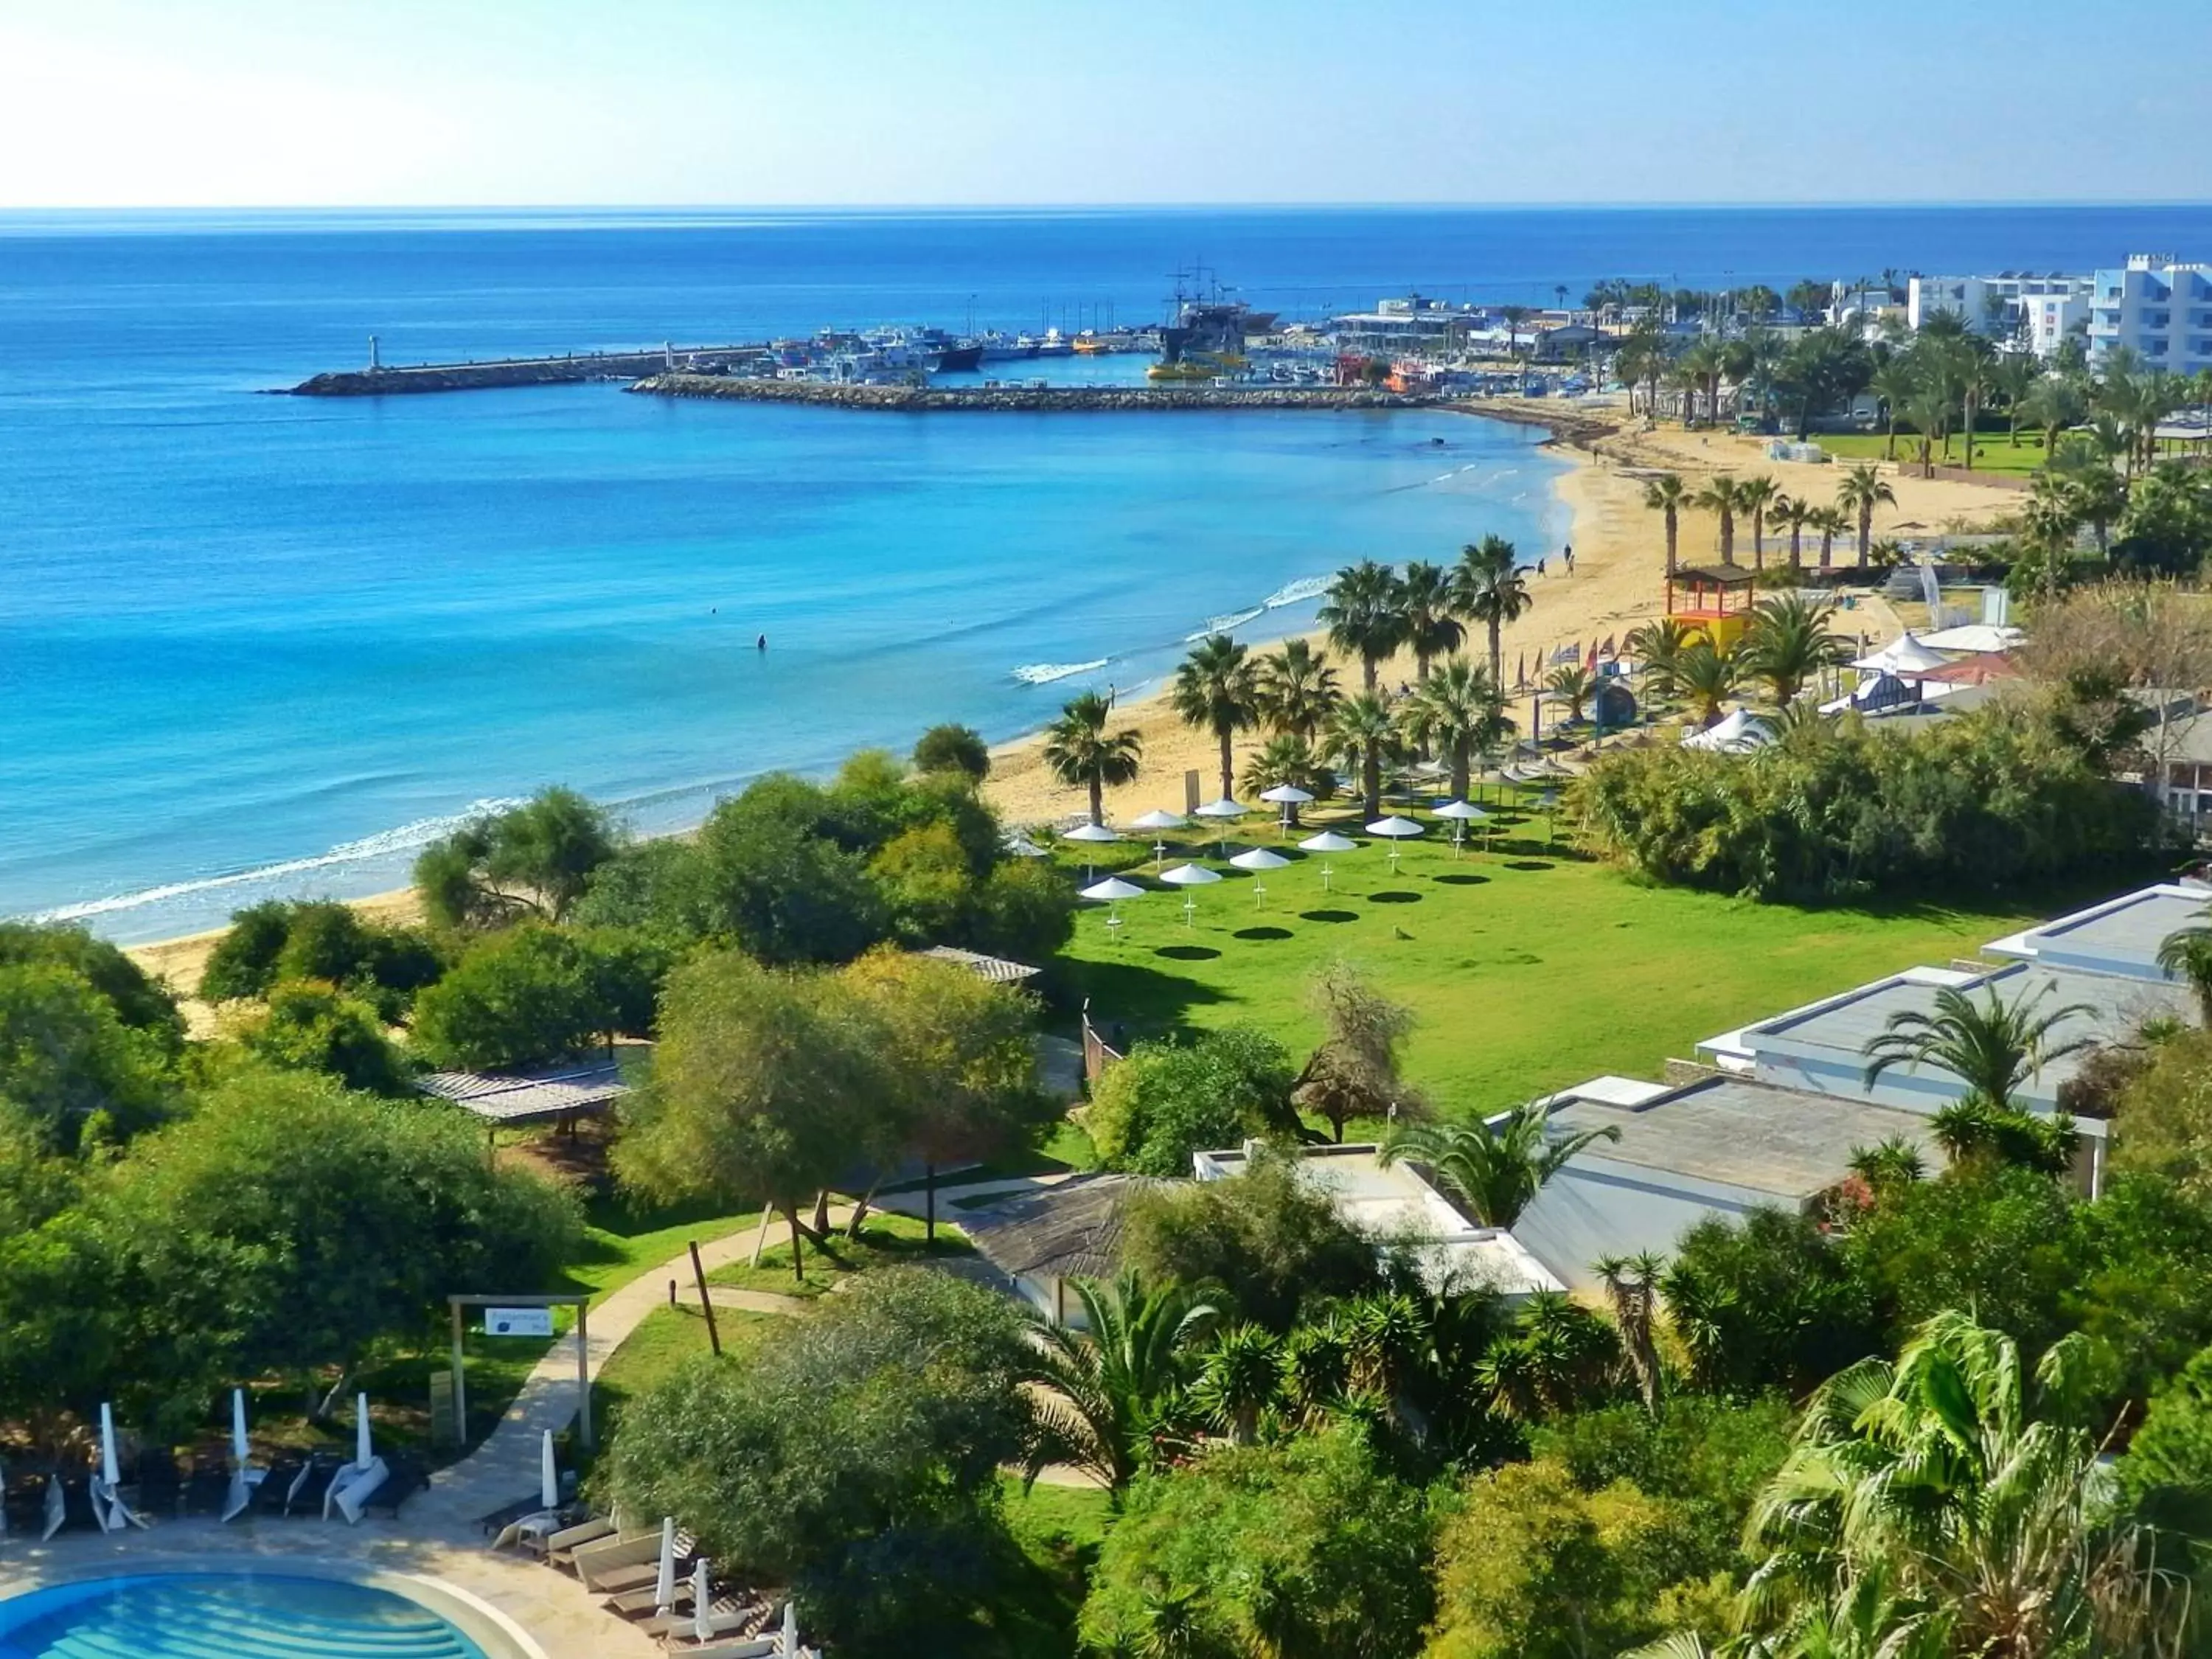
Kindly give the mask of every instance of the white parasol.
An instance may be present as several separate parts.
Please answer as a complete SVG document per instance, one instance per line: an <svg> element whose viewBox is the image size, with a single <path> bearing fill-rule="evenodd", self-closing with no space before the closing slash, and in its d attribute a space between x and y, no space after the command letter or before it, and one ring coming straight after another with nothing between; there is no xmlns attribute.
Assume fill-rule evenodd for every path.
<svg viewBox="0 0 2212 1659"><path fill-rule="evenodd" d="M1194 887L1218 883L1224 878L1218 872L1200 866L1186 863L1162 872L1159 878L1164 884L1181 887Z"/></svg>
<svg viewBox="0 0 2212 1659"><path fill-rule="evenodd" d="M560 1489L553 1431L548 1428L542 1434L540 1467L541 1486L540 1496L542 1508L550 1510L556 1509L560 1502Z"/></svg>
<svg viewBox="0 0 2212 1659"><path fill-rule="evenodd" d="M1115 902L1143 896L1146 890L1117 877L1111 877L1081 890L1079 896L1084 899L1103 902Z"/></svg>
<svg viewBox="0 0 2212 1659"><path fill-rule="evenodd" d="M665 1612L673 1602L675 1595L675 1528L672 1517L664 1517L654 1590L654 1605L657 1610Z"/></svg>
<svg viewBox="0 0 2212 1659"><path fill-rule="evenodd" d="M1304 850L1325 854L1342 853L1357 850L1359 843L1349 837L1333 830L1325 830L1302 840L1298 844Z"/></svg>
<svg viewBox="0 0 2212 1659"><path fill-rule="evenodd" d="M705 1643L712 1640L716 1633L712 1613L708 1562L702 1556L695 1565L692 1579L693 1619L693 1634L697 1642Z"/></svg>
<svg viewBox="0 0 2212 1659"><path fill-rule="evenodd" d="M1249 871L1259 872L1286 867L1291 861L1280 854L1264 848L1255 848L1234 856L1228 861L1234 866Z"/></svg>
<svg viewBox="0 0 2212 1659"><path fill-rule="evenodd" d="M1153 809L1130 821L1130 827L1137 829L1153 831L1184 828L1187 821L1182 816L1164 809Z"/></svg>
<svg viewBox="0 0 2212 1659"><path fill-rule="evenodd" d="M1367 824L1365 828L1367 833L1389 839L1408 839L1424 835L1425 828L1414 821L1395 815L1386 817Z"/></svg>
<svg viewBox="0 0 2212 1659"><path fill-rule="evenodd" d="M1911 678L1946 665L1948 659L1927 646L1908 629L1899 638L1870 654L1850 661L1850 666L1864 671L1888 673L1901 678Z"/></svg>

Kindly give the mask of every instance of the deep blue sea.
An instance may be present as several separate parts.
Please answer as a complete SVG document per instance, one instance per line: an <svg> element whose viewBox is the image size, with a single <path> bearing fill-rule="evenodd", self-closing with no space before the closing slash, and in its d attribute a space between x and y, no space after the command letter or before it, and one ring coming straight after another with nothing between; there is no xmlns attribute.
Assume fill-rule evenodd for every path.
<svg viewBox="0 0 2212 1659"><path fill-rule="evenodd" d="M332 403L255 394L362 358L373 331L390 362L658 343L715 343L887 321L1018 328L1157 319L1180 269L1201 262L1256 306L1316 317L1404 291L1539 303L1610 275L1711 287L1907 270L2086 269L2148 247L2201 257L2212 242L2212 211L2192 209L1382 210L0 215L0 912L76 915L122 939L197 929L270 892L366 893L400 884L414 848L476 806L563 781L611 802L647 830L696 821L714 795L769 768L825 769L862 744L903 745L932 720L965 720L996 739L1035 727L1075 688L1148 684L1213 619L1256 641L1306 624L1317 579L1352 558L1437 558L1491 531L1539 550L1562 533L1535 433L1451 416L906 416L638 399L605 385Z"/></svg>

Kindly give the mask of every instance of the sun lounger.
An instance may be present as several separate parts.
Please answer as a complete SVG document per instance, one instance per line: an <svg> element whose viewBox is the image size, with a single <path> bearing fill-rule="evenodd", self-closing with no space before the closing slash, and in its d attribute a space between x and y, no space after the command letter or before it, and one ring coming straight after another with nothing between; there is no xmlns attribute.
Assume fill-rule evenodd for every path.
<svg viewBox="0 0 2212 1659"><path fill-rule="evenodd" d="M204 1457L195 1461L193 1467L183 1480L179 1500L180 1512L188 1516L221 1516L228 1507L231 1482L229 1473Z"/></svg>
<svg viewBox="0 0 2212 1659"><path fill-rule="evenodd" d="M132 1481L125 1489L133 1500L133 1505L141 1514L173 1516L180 1512L182 1503L182 1475L173 1451L166 1449L141 1450Z"/></svg>
<svg viewBox="0 0 2212 1659"><path fill-rule="evenodd" d="M295 1457L286 1455L276 1458L254 1492L254 1509L258 1514L281 1515L284 1512L290 1491L304 1467L302 1461ZM189 1490L188 1484L187 1512L191 1514Z"/></svg>
<svg viewBox="0 0 2212 1659"><path fill-rule="evenodd" d="M286 1493L283 1513L288 1516L313 1514L319 1510L338 1472L345 1467L345 1460L334 1454L316 1453L302 1466Z"/></svg>
<svg viewBox="0 0 2212 1659"><path fill-rule="evenodd" d="M751 1638L765 1628L774 1616L774 1609L766 1602L756 1601L743 1603L720 1600L709 1615L710 1641L723 1642ZM697 1645L695 1619L690 1612L658 1615L638 1625L642 1634L663 1638L672 1649L686 1649Z"/></svg>
<svg viewBox="0 0 2212 1659"><path fill-rule="evenodd" d="M594 1516L560 1530L520 1540L524 1553L539 1555L551 1565L568 1566L577 1547L616 1535L617 1530L611 1518Z"/></svg>
<svg viewBox="0 0 2212 1659"><path fill-rule="evenodd" d="M664 1606L658 1599L656 1587L648 1587L610 1596L602 1605L607 1611L629 1620L652 1617L665 1610L689 1609L693 1601L689 1578L690 1563L679 1560L678 1578L669 1601Z"/></svg>
<svg viewBox="0 0 2212 1659"><path fill-rule="evenodd" d="M705 1644L671 1644L672 1651L680 1651L689 1659L765 1659L766 1656L781 1654L781 1644L778 1638L770 1637L714 1641Z"/></svg>
<svg viewBox="0 0 2212 1659"><path fill-rule="evenodd" d="M400 1453L387 1461L387 1478L361 1505L362 1511L386 1514L396 1518L403 1504L428 1486L428 1471L419 1459Z"/></svg>
<svg viewBox="0 0 2212 1659"><path fill-rule="evenodd" d="M574 1552L573 1563L578 1576L586 1589L603 1595L635 1589L652 1581L657 1574L662 1534L657 1528L652 1531L627 1534L580 1547ZM644 1569L643 1577L634 1576L640 1566ZM616 1575L625 1575L619 1583L613 1582Z"/></svg>

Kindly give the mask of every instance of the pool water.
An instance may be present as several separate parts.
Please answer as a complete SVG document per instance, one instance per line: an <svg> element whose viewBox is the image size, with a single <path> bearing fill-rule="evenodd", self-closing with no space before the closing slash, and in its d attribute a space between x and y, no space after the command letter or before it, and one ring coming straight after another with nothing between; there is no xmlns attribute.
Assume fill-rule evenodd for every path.
<svg viewBox="0 0 2212 1659"><path fill-rule="evenodd" d="M429 1609L392 1592L358 1583L271 1575L163 1574L121 1577L57 1585L0 1602L0 1659L487 1659L479 1645Z"/></svg>

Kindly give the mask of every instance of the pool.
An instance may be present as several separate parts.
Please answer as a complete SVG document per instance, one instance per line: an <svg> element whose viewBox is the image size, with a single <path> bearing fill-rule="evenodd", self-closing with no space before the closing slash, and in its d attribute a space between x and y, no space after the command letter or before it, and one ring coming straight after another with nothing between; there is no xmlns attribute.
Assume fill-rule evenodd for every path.
<svg viewBox="0 0 2212 1659"><path fill-rule="evenodd" d="M392 1591L347 1581L266 1574L175 1572L112 1577L53 1585L0 1602L0 1659L489 1659L484 1648L429 1607Z"/></svg>

